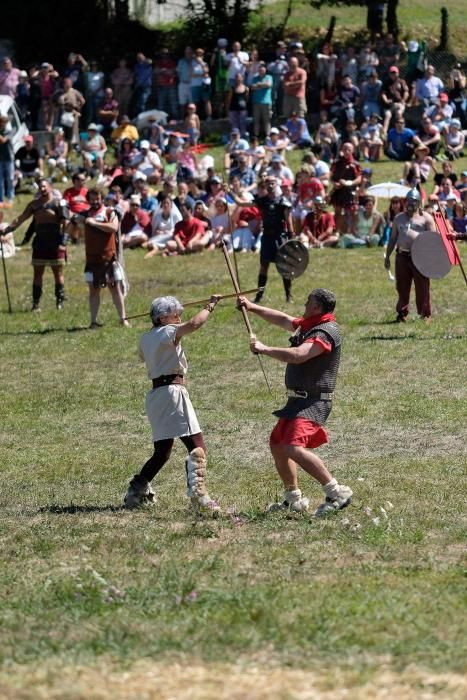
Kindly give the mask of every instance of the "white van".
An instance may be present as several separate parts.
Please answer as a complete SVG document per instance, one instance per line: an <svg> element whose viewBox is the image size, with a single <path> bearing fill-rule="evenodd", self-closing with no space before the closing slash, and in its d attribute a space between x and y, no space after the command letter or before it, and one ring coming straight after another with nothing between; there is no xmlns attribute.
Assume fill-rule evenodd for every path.
<svg viewBox="0 0 467 700"><path fill-rule="evenodd" d="M0 115L8 117L13 133L12 142L15 154L24 144L24 138L30 133L26 125L22 120L20 116L20 113L16 104L12 98L8 96L0 95Z"/></svg>

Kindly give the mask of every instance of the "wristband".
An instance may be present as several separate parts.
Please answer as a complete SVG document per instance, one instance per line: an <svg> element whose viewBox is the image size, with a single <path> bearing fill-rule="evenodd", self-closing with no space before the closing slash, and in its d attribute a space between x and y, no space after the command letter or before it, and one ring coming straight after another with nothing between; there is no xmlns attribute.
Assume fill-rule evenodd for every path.
<svg viewBox="0 0 467 700"><path fill-rule="evenodd" d="M215 304L211 302L204 307L204 310L207 310L211 314L215 307Z"/></svg>

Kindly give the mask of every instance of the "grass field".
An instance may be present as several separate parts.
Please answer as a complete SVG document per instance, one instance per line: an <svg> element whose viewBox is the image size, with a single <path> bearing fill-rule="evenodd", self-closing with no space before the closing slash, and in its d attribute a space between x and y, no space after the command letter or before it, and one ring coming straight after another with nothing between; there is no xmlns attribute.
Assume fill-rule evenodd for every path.
<svg viewBox="0 0 467 700"><path fill-rule="evenodd" d="M7 262L14 312L7 315L4 292L0 298L2 446L0 509L0 697L8 699L215 699L465 698L465 478L466 448L465 325L466 291L458 269L433 284L434 322L429 327L413 317L405 326L394 325L395 291L384 270L382 249L313 251L308 271L295 283L292 311L300 315L308 291L315 286L331 287L338 296L337 316L346 338L337 396L328 426L333 442L319 451L337 478L353 487L353 506L330 520L264 514L265 506L281 494L268 451L267 438L274 421L271 411L283 402L283 365L263 359L274 392L269 395L256 359L250 354L242 319L228 301L218 307L203 330L186 339L190 393L206 435L209 452L209 488L225 510L216 522L190 516L184 494L183 449L179 445L155 483L159 503L154 509L128 513L119 506L128 481L150 454L151 439L143 408L148 381L136 355L137 338L149 326L143 318L130 329L120 328L107 291L104 295L101 332L88 331L87 291L82 280L83 247L72 247L66 274L67 304L62 314L54 310L52 275L46 274L42 315L30 314L31 267L26 249ZM221 253L186 258L144 261L140 250L125 256L131 285L127 313L145 312L153 296L170 293L185 301L232 289ZM256 286L257 256L239 256L241 284ZM252 317L259 338L273 344L286 345L288 336ZM274 270L264 303L283 308L281 283ZM304 475L300 484L314 507L321 501L319 488ZM391 163L377 164L375 181L400 177Z"/></svg>
<svg viewBox="0 0 467 700"><path fill-rule="evenodd" d="M451 0L443 5L430 4L420 0L403 1L399 2L397 13L401 39L425 39L431 48L439 45L442 6L447 8L449 15L449 33L450 49L462 59L466 57L465 44L465 3L461 0ZM318 10L311 7L307 0L298 0L293 3L291 16L288 22L286 32L291 36L295 31L304 37L314 36L317 31L325 35L332 15L336 17L335 40L344 42L355 34L365 28L367 7L363 6L323 6ZM286 14L287 0L281 0L263 5L261 13L263 31L270 25L277 25Z"/></svg>

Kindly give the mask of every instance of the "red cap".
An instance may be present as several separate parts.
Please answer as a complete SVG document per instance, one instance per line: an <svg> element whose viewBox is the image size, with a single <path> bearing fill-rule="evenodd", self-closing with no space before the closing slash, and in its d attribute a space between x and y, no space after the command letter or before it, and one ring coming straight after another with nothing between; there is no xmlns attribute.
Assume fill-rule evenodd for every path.
<svg viewBox="0 0 467 700"><path fill-rule="evenodd" d="M397 66L391 66L389 69L389 73L394 72L398 74L399 74L399 70Z"/></svg>
<svg viewBox="0 0 467 700"><path fill-rule="evenodd" d="M27 142L33 142L33 137L31 135L27 135L24 137L24 141Z"/></svg>
<svg viewBox="0 0 467 700"><path fill-rule="evenodd" d="M439 97L440 101L444 102L448 102L449 101L449 97L448 97L447 93L440 93Z"/></svg>

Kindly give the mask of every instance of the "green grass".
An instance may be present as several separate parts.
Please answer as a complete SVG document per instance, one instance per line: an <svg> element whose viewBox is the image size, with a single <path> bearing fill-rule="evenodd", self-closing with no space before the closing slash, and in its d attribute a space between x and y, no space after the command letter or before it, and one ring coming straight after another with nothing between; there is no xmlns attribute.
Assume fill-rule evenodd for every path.
<svg viewBox="0 0 467 700"><path fill-rule="evenodd" d="M336 17L337 21L334 39L344 43L352 38L354 34L362 31L366 26L366 6L339 7L323 5L319 10L312 8L306 0L294 1L292 12L286 30L287 37L297 33L305 39L325 35L332 15ZM441 6L427 3L422 0L402 1L398 4L398 19L401 39L425 39L432 48L438 46L440 37ZM452 0L445 4L449 14L449 26L450 48L460 59L465 58L465 4L460 0ZM254 17L253 22L259 22L263 32L269 26L279 24L286 15L287 0L265 4L259 15Z"/></svg>
<svg viewBox="0 0 467 700"><path fill-rule="evenodd" d="M352 698L393 697L463 698L466 653L463 598L465 591L465 510L462 489L466 459L465 405L465 288L458 269L433 284L434 322L430 327L413 318L404 326L393 324L396 294L384 271L382 249L312 251L309 270L295 283L293 312L300 314L309 289L317 285L335 289L345 344L336 400L328 426L333 441L319 452L338 479L353 486L354 505L330 521L316 521L310 516L265 515L265 506L281 494L266 441L274 420L270 412L283 402L283 365L263 358L274 395L268 394L257 360L250 353L242 320L229 301L220 304L204 329L184 341L190 367L189 388L209 447L209 488L225 509L219 521L198 520L189 514L184 494L184 450L177 444L170 462L155 481L159 504L151 510L128 512L119 508L128 480L150 455L151 439L143 408L148 381L136 355L137 340L148 324L142 318L130 329L120 328L107 291L103 292L102 331L88 332L87 292L82 277L83 247L71 247L66 275L67 303L63 313L54 310L52 276L46 273L42 315L29 313L31 274L28 249L7 262L14 312L7 315L5 296L1 297L2 377L0 396L2 408L0 522L0 696L7 698L239 698L340 698L347 687ZM155 295L173 293L185 301L232 289L221 253L145 262L141 250L125 255L131 285L127 313L143 312ZM258 257L239 255L241 285L255 286ZM266 343L285 345L288 336L252 317L253 328ZM272 270L265 302L282 309L283 293L277 273ZM398 178L397 166L384 162L375 166L375 181ZM321 501L318 486L303 475L301 485L314 507Z"/></svg>

